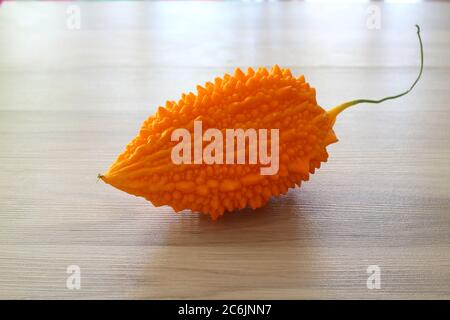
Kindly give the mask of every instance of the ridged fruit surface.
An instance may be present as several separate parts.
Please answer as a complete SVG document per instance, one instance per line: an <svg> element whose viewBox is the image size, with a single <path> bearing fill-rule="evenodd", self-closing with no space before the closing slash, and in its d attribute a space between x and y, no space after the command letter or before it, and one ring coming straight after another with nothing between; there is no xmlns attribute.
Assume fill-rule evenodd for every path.
<svg viewBox="0 0 450 320"><path fill-rule="evenodd" d="M183 94L178 102L168 101L165 107L159 107L158 111L144 122L137 136L130 142L105 174L99 176L103 181L128 193L146 198L156 206L169 205L177 212L186 209L211 215L214 220L225 212L250 207L254 209L265 205L271 197L283 194L303 181L307 181L309 177L328 157L326 146L337 141L332 128L334 120L317 104L315 89L310 87L303 77L293 77L289 69L282 69L276 65L269 71L265 68L260 68L256 71L250 68L245 73L238 68L233 75L226 74L222 77L197 88L197 93ZM178 128L186 128L194 136L194 124L195 120L202 121L203 133L209 128L226 129L279 129L279 172L274 175L261 175L260 168L268 165L254 164L173 164L171 157L172 148L179 142L171 140L171 133Z"/></svg>

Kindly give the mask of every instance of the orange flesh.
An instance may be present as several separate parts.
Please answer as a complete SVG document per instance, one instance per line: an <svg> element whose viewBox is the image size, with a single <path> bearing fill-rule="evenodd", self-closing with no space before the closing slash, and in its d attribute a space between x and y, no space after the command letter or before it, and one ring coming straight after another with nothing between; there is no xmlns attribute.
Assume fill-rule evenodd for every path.
<svg viewBox="0 0 450 320"><path fill-rule="evenodd" d="M303 77L294 78L289 69L281 69L276 65L269 71L265 68L260 68L256 71L250 68L245 73L238 69L234 73L197 87L197 94L183 94L181 99L177 102L168 101L165 108L160 107L157 113L149 117L143 124L139 133L130 143L105 174L100 176L103 181L119 189L131 194L144 197L156 206L169 205L177 212L186 209L208 214L215 220L226 211L232 211L249 207L256 209L266 204L271 197L283 194L303 181L307 181L309 177L328 157L326 146L337 141L332 128L335 119L317 104L315 89L310 87ZM193 120L202 120L203 132L209 128L226 129L279 129L279 170L276 175L266 176L260 174L261 164L174 164L171 159L171 150L179 141L171 141L171 132L178 128L186 128L193 134Z"/></svg>

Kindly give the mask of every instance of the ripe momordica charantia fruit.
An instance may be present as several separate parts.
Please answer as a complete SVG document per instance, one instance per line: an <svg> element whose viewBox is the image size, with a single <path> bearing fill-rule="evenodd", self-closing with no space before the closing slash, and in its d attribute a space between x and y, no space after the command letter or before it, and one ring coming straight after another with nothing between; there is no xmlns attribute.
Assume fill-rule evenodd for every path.
<svg viewBox="0 0 450 320"><path fill-rule="evenodd" d="M186 209L205 213L216 219L225 212L249 207L256 209L266 204L271 197L286 193L290 187L300 186L302 181L306 181L329 157L325 147L337 141L333 128L337 115L348 107L361 103L378 103L405 95L412 90L422 74L423 66L423 50L419 27L416 25L421 54L420 73L410 89L400 94L377 100L358 99L340 105L327 111L317 104L315 91L305 80L304 76L294 77L288 69L283 69L276 65L269 70L262 68L255 70L248 68L246 72L236 69L233 75L226 74L222 77L197 88L197 93L183 94L179 102L169 101L144 122L137 136L130 142L105 174L98 176L105 182L128 193L146 198L156 206L169 205L177 212ZM265 163L226 161L227 150L225 144L216 144L211 155L217 160L222 157L223 162L208 163L196 161L181 164L173 160L173 151L179 141L173 141L173 134L177 129L182 128L193 135L198 122L203 130L214 129L225 134L229 129L278 130L278 139L274 142L273 136L266 135L267 144L273 152L272 144L277 143L277 171L273 174L262 174ZM197 140L188 145L191 152L200 157L217 138ZM250 145L244 142L246 159L251 157ZM229 151L236 151L237 146L233 145ZM195 145L200 146L200 153L195 149ZM235 153L230 160L237 160Z"/></svg>

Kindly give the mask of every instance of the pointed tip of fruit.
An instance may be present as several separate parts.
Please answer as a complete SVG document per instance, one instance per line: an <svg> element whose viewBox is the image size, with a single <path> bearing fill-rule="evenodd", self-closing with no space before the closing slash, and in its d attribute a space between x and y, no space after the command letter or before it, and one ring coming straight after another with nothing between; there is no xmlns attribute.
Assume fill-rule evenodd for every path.
<svg viewBox="0 0 450 320"><path fill-rule="evenodd" d="M105 175L103 175L99 173L97 176L97 182L100 180L104 181L106 184Z"/></svg>

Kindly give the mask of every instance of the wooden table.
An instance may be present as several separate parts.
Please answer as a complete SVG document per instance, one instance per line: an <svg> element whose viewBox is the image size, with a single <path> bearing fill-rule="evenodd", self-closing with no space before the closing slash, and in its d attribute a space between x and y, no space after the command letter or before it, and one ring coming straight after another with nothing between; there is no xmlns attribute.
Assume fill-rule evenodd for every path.
<svg viewBox="0 0 450 320"><path fill-rule="evenodd" d="M0 298L363 298L450 298L450 72L450 4L442 2L411 4L375 4L380 9L381 29L372 29L366 24L375 10L370 3L335 5L295 2L272 3L100 2L92 3L4 2L0 7ZM274 200L263 209L227 215L216 222L195 213L174 214L170 207L156 207L96 180L137 132L143 120L168 99L177 99L181 93L237 67L282 64L298 75L303 73L317 91L319 104L328 107L359 97L380 97L405 90L417 75L419 59L414 23L422 25L426 66L422 80L410 95L381 105L361 105L342 114L334 129L341 141L329 147L330 159L304 186ZM69 290L66 286L68 265L80 266L81 289ZM380 267L381 289L367 289L367 268L373 264ZM73 19L78 12L74 5L80 9L80 29Z"/></svg>

